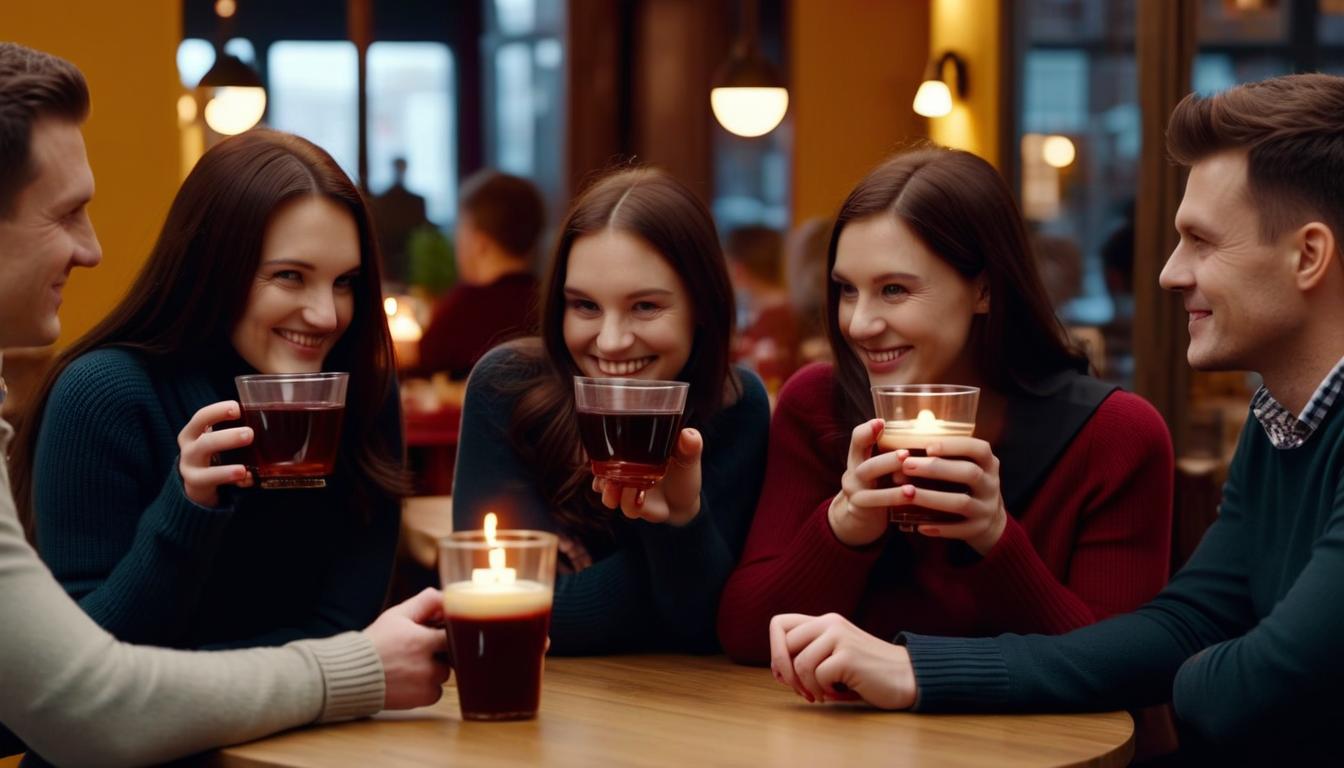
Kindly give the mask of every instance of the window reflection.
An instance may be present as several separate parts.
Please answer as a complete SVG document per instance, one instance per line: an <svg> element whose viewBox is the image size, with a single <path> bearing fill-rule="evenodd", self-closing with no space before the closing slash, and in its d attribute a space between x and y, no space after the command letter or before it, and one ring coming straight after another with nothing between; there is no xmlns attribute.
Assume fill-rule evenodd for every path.
<svg viewBox="0 0 1344 768"><path fill-rule="evenodd" d="M447 46L441 43L376 42L370 46L367 59L369 189L376 195L385 192L394 182L394 161L400 158L406 162L405 187L424 197L427 217L436 224L446 225L453 219L456 205L456 131L453 57Z"/></svg>
<svg viewBox="0 0 1344 768"><path fill-rule="evenodd" d="M357 53L354 45L346 41L279 41L270 46L268 56L269 94L268 124L275 128L300 135L325 149L352 178L358 180Z"/></svg>
<svg viewBox="0 0 1344 768"><path fill-rule="evenodd" d="M1032 0L1025 4L1025 46L1021 52L1021 108L1017 120L1022 205L1041 275L1057 311L1104 377L1123 383L1132 382L1132 299L1133 203L1136 193L1140 138L1134 34L1136 11L1134 0L1087 2L1076 0Z"/></svg>

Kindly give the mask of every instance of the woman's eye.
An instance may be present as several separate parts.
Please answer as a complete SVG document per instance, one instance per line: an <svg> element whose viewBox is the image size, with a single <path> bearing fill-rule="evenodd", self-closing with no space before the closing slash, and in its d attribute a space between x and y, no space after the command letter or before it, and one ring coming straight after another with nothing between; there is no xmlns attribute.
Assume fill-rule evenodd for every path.
<svg viewBox="0 0 1344 768"><path fill-rule="evenodd" d="M894 298L902 296L907 293L907 290L902 286L898 284L888 284L883 286L882 291L882 295L887 298Z"/></svg>
<svg viewBox="0 0 1344 768"><path fill-rule="evenodd" d="M570 299L569 304L570 308L579 312L586 313L596 313L598 309L597 305L592 301L581 299Z"/></svg>
<svg viewBox="0 0 1344 768"><path fill-rule="evenodd" d="M338 278L335 282L335 288L343 290L348 290L352 289L358 276L352 274L350 275L344 275Z"/></svg>
<svg viewBox="0 0 1344 768"><path fill-rule="evenodd" d="M275 279L289 281L301 281L302 278L300 273L296 270L281 270L274 273L273 276Z"/></svg>
<svg viewBox="0 0 1344 768"><path fill-rule="evenodd" d="M839 283L839 292L842 298L853 298L857 296L857 288L851 284L845 283Z"/></svg>
<svg viewBox="0 0 1344 768"><path fill-rule="evenodd" d="M656 312L662 307L652 302L643 301L633 304L633 310L638 314L648 314Z"/></svg>

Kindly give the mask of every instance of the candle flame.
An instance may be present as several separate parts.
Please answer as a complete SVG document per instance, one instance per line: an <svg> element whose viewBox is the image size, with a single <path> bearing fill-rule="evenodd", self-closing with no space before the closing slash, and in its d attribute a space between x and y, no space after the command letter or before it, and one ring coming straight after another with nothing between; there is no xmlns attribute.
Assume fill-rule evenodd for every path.
<svg viewBox="0 0 1344 768"><path fill-rule="evenodd" d="M497 539L496 534L498 522L497 515L492 512L486 514L484 521L484 532L487 544L492 547L497 545Z"/></svg>
<svg viewBox="0 0 1344 768"><path fill-rule="evenodd" d="M915 429L928 428L932 428L937 426L938 420L930 409L921 409L917 415L915 422Z"/></svg>
<svg viewBox="0 0 1344 768"><path fill-rule="evenodd" d="M488 556L490 569L494 571L502 570L505 566L505 552L503 548L496 548L489 551Z"/></svg>
<svg viewBox="0 0 1344 768"><path fill-rule="evenodd" d="M385 314L389 317L395 316L398 312L398 303L396 298L390 296L385 298L383 303Z"/></svg>

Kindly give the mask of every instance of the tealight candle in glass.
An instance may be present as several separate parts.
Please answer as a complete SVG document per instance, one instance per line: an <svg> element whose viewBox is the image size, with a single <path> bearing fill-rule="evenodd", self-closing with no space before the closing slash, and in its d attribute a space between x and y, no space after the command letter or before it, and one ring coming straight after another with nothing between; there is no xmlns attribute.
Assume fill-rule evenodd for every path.
<svg viewBox="0 0 1344 768"><path fill-rule="evenodd" d="M486 516L484 530L455 532L439 541L439 565L443 586L446 628L452 653L462 718L469 720L510 720L534 718L539 704L543 659L550 620L555 573L557 536L541 531L496 530L497 518L492 512Z"/></svg>
<svg viewBox="0 0 1344 768"><path fill-rule="evenodd" d="M913 458L925 456L927 447L943 436L971 436L974 430L979 391L976 387L939 384L914 384L910 385L879 385L871 387L876 415L885 421L884 431L878 442L878 451L883 453L905 448ZM890 520L904 531L911 531L917 525L962 521L961 516L914 506L898 506L890 508ZM908 482L917 488L963 493L968 490L963 484L908 477Z"/></svg>

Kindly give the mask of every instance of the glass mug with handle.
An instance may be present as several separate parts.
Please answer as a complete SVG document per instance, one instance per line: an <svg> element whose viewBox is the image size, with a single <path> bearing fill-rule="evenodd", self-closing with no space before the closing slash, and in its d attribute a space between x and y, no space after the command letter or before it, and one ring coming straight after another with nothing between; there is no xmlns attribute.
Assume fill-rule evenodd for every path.
<svg viewBox="0 0 1344 768"><path fill-rule="evenodd" d="M261 374L235 377L242 413L242 424L254 430L253 444L241 450L243 461L256 476L260 488L323 488L334 467L341 439L348 375L344 372L295 374Z"/></svg>

